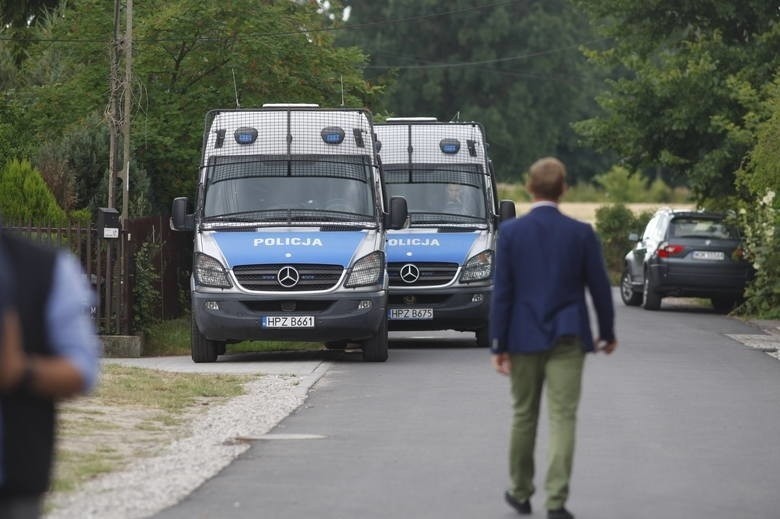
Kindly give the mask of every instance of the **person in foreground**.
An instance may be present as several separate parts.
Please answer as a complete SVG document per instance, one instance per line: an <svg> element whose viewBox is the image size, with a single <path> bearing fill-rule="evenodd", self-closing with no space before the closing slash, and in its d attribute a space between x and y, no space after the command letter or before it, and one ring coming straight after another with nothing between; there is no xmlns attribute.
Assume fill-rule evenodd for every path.
<svg viewBox="0 0 780 519"><path fill-rule="evenodd" d="M48 248L8 233L0 227L0 368L0 516L4 519L21 519L36 518L41 515L43 497L49 486L55 441L56 401L88 391L94 385L97 376L100 344L89 315L89 307L93 300L93 294L76 259L69 253Z"/></svg>
<svg viewBox="0 0 780 519"><path fill-rule="evenodd" d="M565 216L559 212L557 204L565 189L565 165L556 158L541 158L531 166L526 187L534 199L529 214L501 224L496 251L496 267L490 317L492 363L497 372L510 377L513 411L509 457L511 486L505 493L505 499L519 514L531 514L530 498L534 493L534 450L542 389L545 384L550 423L548 466L545 485L548 519L570 519L574 517L566 508L574 454L576 418L585 353L600 350L610 354L618 347L614 331L614 312L611 291L599 240L590 225ZM590 326L585 291L586 287L590 293L598 317L599 337L594 341Z"/></svg>

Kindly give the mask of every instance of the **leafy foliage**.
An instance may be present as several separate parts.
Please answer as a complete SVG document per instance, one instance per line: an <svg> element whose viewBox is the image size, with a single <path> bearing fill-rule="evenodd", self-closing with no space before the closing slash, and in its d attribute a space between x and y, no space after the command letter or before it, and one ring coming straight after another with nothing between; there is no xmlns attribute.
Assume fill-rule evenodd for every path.
<svg viewBox="0 0 780 519"><path fill-rule="evenodd" d="M363 55L357 48L335 48L332 33L334 21L320 13L316 2L205 2L152 0L134 5L133 89L131 192L139 192L130 205L138 210L167 210L173 197L193 193L201 143L204 113L209 109L235 107L237 98L242 107L254 107L266 102L311 102L334 106L343 104L358 107L370 106L381 89L366 82L362 76ZM108 99L109 46L113 36L113 3L100 0L73 0L39 17L38 23L26 29L28 58L15 68L7 40L0 40L0 70L12 72L0 80L7 89L0 98L0 159L34 157L39 146L49 144L59 172L71 167L75 172L75 207L102 205L107 190L108 152L104 122L95 125L96 114L104 114Z"/></svg>
<svg viewBox="0 0 780 519"><path fill-rule="evenodd" d="M380 2L362 2L355 0L346 2L352 10L347 26L355 29L343 35L340 41L361 45L372 57L366 71L374 81L393 82L376 111L405 116L434 116L443 121L456 119L481 122L485 127L498 177L504 182L519 181L524 168L543 155L554 155L573 165L572 176L585 181L606 167L608 157L598 156L579 144L570 123L594 115L596 108L593 98L600 88L600 72L587 64L579 49L584 42L593 43L594 37L584 15L572 7L570 0L522 0L476 6L469 0L430 0L422 3L416 0L387 0ZM375 23L379 19L389 20L383 23Z"/></svg>
<svg viewBox="0 0 780 519"><path fill-rule="evenodd" d="M674 181L684 180L700 201L712 205L735 194L734 179L742 158L752 145L762 88L780 66L780 55L776 51L780 42L780 20L776 3L759 0L728 2L717 0L681 0L677 2L622 0L577 0L599 24L602 33L613 39L614 45L608 50L590 52L593 62L608 66L623 76L608 83L610 89L598 98L605 115L582 121L576 125L578 132L600 149L614 151L633 168L662 166Z"/></svg>
<svg viewBox="0 0 780 519"><path fill-rule="evenodd" d="M65 219L65 212L58 206L54 197L38 171L34 169L28 160L11 160L0 171L0 214L10 221L40 224L62 223Z"/></svg>
<svg viewBox="0 0 780 519"><path fill-rule="evenodd" d="M629 239L629 233L633 232L641 234L652 216L652 212L646 211L636 215L622 203L611 205L606 205L599 208L596 212L596 221L595 228L601 240L606 263L611 278L616 279L622 271L624 263L624 257L634 244Z"/></svg>
<svg viewBox="0 0 780 519"><path fill-rule="evenodd" d="M133 309L133 330L146 334L155 323L159 321L158 312L161 299L161 295L157 285L160 279L153 260L159 254L162 244L159 242L145 241L134 256Z"/></svg>
<svg viewBox="0 0 780 519"><path fill-rule="evenodd" d="M767 106L772 116L758 128L756 146L750 151L749 160L737 175L739 187L745 192L739 213L741 225L745 235L745 249L756 270L756 275L746 291L747 300L743 306L742 311L768 318L780 318L780 78L769 88L770 94Z"/></svg>

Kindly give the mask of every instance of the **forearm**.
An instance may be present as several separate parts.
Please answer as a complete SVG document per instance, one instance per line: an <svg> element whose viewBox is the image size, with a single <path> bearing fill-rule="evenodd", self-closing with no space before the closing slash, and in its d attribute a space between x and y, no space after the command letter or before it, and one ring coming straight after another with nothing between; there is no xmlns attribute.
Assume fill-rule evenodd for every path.
<svg viewBox="0 0 780 519"><path fill-rule="evenodd" d="M27 385L27 390L39 396L55 399L72 397L84 391L85 385L84 377L74 364L64 357L46 357L37 355L26 358L31 371Z"/></svg>

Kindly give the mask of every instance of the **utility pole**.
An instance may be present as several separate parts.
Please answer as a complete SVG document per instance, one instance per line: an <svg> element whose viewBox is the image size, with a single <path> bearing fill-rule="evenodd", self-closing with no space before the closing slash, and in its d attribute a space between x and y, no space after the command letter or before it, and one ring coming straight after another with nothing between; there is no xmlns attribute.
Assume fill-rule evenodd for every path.
<svg viewBox="0 0 780 519"><path fill-rule="evenodd" d="M132 96L132 44L133 0L126 0L126 31L124 40L125 62L124 99L124 107L122 120L123 144L123 183L122 206L121 218L123 223L127 221L128 217L129 190L130 172L130 139Z"/></svg>
<svg viewBox="0 0 780 519"><path fill-rule="evenodd" d="M114 8L113 25L114 29L113 38L110 49L109 94L109 103L107 111L107 122L109 133L109 160L108 197L107 204L109 208L115 208L115 190L117 177L118 149L119 93L120 89L119 68L119 48L120 44L119 33L120 0L114 0Z"/></svg>

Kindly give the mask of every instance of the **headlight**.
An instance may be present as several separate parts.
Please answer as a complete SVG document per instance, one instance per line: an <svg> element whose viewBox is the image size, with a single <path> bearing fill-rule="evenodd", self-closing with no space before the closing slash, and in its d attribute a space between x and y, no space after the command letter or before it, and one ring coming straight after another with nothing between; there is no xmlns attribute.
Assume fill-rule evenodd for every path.
<svg viewBox="0 0 780 519"><path fill-rule="evenodd" d="M232 286L226 271L220 262L216 259L210 256L200 253L195 253L194 266L193 270L195 279L195 284L201 286L221 288L231 288Z"/></svg>
<svg viewBox="0 0 780 519"><path fill-rule="evenodd" d="M470 258L464 265L460 278L460 283L466 283L488 279L492 275L493 250L486 250Z"/></svg>
<svg viewBox="0 0 780 519"><path fill-rule="evenodd" d="M384 253L381 251L375 251L356 261L345 283L345 287L350 288L379 284L381 282L385 267L384 262Z"/></svg>

